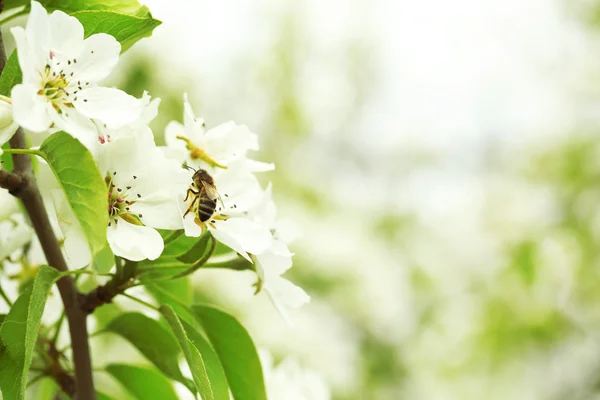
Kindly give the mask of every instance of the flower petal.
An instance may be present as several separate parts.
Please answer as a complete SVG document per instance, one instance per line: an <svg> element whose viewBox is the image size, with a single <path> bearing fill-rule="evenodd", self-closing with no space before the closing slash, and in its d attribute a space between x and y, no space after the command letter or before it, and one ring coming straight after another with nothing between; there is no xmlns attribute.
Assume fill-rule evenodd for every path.
<svg viewBox="0 0 600 400"><path fill-rule="evenodd" d="M78 111L87 117L97 119L106 124L108 128L118 128L122 126L133 122L140 117L144 109L143 103L138 99L120 90L114 88L92 87L80 91L74 104Z"/></svg>
<svg viewBox="0 0 600 400"><path fill-rule="evenodd" d="M267 288L278 301L287 306L294 308L298 308L305 304L310 302L310 296L301 288L283 277L279 277L278 279L270 283Z"/></svg>
<svg viewBox="0 0 600 400"><path fill-rule="evenodd" d="M258 139L257 135L253 133L244 125L237 125L232 122L227 122L211 129L204 135L204 150L212 157L218 161L226 163L239 157L243 157L248 150L258 150Z"/></svg>
<svg viewBox="0 0 600 400"><path fill-rule="evenodd" d="M185 136L184 126L180 123L176 121L170 121L165 128L165 132L164 137L166 146L173 149L182 150L184 155L188 153L185 142L177 138L177 136Z"/></svg>
<svg viewBox="0 0 600 400"><path fill-rule="evenodd" d="M88 265L92 260L92 256L88 242L82 229L67 201L64 192L59 189L51 190L51 195L59 226L64 238L64 252L71 268L78 269Z"/></svg>
<svg viewBox="0 0 600 400"><path fill-rule="evenodd" d="M164 248L164 243L162 238L158 232L154 229L149 227L132 224L121 219L119 219L117 224L112 224L108 229L107 236L110 247L115 255L123 257L132 261L140 261L146 259L154 260L159 257Z"/></svg>
<svg viewBox="0 0 600 400"><path fill-rule="evenodd" d="M252 263L253 261L237 240L228 233L222 230L214 229L209 226L209 230L215 239L224 244Z"/></svg>
<svg viewBox="0 0 600 400"><path fill-rule="evenodd" d="M189 138L193 143L199 144L202 139L204 135L204 123L203 119L197 119L189 102L187 93L184 93L184 118L185 136Z"/></svg>
<svg viewBox="0 0 600 400"><path fill-rule="evenodd" d="M25 129L36 132L41 132L47 130L51 124L51 120L48 111L49 105L43 96L37 95L37 88L30 84L21 84L15 86L12 90L11 94L13 106L13 116L15 121Z"/></svg>
<svg viewBox="0 0 600 400"><path fill-rule="evenodd" d="M33 62L31 65L36 68L38 72L42 71L46 63L47 57L49 56L51 35L50 34L49 19L46 10L38 2L32 1L31 4L31 8L27 23L25 30L30 53L33 58Z"/></svg>
<svg viewBox="0 0 600 400"><path fill-rule="evenodd" d="M268 250L255 256L257 268L263 271L259 275L263 280L268 281L279 276L292 267L292 254L288 252L282 254L281 251L273 246ZM287 250L286 246L285 250Z"/></svg>
<svg viewBox="0 0 600 400"><path fill-rule="evenodd" d="M96 148L98 145L98 130L92 121L83 115L75 108L71 108L63 107L61 113L56 112L53 108L49 111L52 119L58 128L68 133L77 139L93 153L95 153Z"/></svg>
<svg viewBox="0 0 600 400"><path fill-rule="evenodd" d="M135 214L142 214L141 220L145 225L160 229L165 229L176 230L184 228L179 208L177 204L177 199L173 196L165 196L162 200L152 201L137 201L132 205L130 207L131 212Z"/></svg>
<svg viewBox="0 0 600 400"><path fill-rule="evenodd" d="M48 21L50 36L48 41L49 49L63 59L70 59L79 55L84 47L83 39L84 35L84 30L82 25L77 18L68 15L62 11L56 10L48 17Z"/></svg>
<svg viewBox="0 0 600 400"><path fill-rule="evenodd" d="M310 302L310 298L304 290L286 279L282 277L278 277L270 282L264 282L263 288L269 297L274 306L287 323L293 327L293 323L289 315L287 308L290 307L296 309L309 302Z"/></svg>
<svg viewBox="0 0 600 400"><path fill-rule="evenodd" d="M108 76L118 61L121 48L120 43L112 36L100 32L89 37L82 42L82 50L77 57L77 62L74 66L73 70L74 74L73 80L96 82Z"/></svg>
<svg viewBox="0 0 600 400"><path fill-rule="evenodd" d="M32 54L31 48L27 39L25 30L21 27L14 27L10 29L15 41L19 64L22 72L24 84L32 84L38 82L40 74L36 71L43 69L43 65L37 66L35 58Z"/></svg>
<svg viewBox="0 0 600 400"><path fill-rule="evenodd" d="M272 238L269 230L265 227L257 223L244 218L230 218L224 221L218 219L215 223L216 231L224 233L233 238L246 252L254 254L259 254L268 248L271 243Z"/></svg>

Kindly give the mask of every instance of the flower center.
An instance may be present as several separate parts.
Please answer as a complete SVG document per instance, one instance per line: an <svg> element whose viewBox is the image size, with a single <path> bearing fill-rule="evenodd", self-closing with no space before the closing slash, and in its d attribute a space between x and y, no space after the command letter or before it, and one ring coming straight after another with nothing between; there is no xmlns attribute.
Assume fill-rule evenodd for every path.
<svg viewBox="0 0 600 400"><path fill-rule="evenodd" d="M130 186L120 187L115 184L113 178L117 174L114 170L112 173L108 173L105 179L108 191L108 213L109 219L108 226L118 223L119 218L136 225L143 225L141 221L142 215L133 213L130 208L142 196L138 193L134 193L131 191L132 187ZM133 179L137 179L137 177L133 175Z"/></svg>
<svg viewBox="0 0 600 400"><path fill-rule="evenodd" d="M225 169L228 167L219 163L208 155L205 150L195 145L188 137L178 135L176 138L185 142L186 146L190 153L190 158L194 160L201 160L205 162L211 166Z"/></svg>
<svg viewBox="0 0 600 400"><path fill-rule="evenodd" d="M49 54L46 65L41 73L41 87L38 91L37 94L45 97L52 105L57 112L62 113L61 107L66 107L70 108L74 107L73 102L77 100L77 93L82 90L84 86L89 86L90 82L74 81L74 68L77 62L76 58L65 60L60 60L52 50Z"/></svg>
<svg viewBox="0 0 600 400"><path fill-rule="evenodd" d="M70 86L63 71L57 74L56 71L52 71L51 65L47 65L42 76L42 89L38 90L38 94L46 97L52 104L56 106L67 103L66 99L69 95L66 89ZM71 108L74 105L70 104Z"/></svg>

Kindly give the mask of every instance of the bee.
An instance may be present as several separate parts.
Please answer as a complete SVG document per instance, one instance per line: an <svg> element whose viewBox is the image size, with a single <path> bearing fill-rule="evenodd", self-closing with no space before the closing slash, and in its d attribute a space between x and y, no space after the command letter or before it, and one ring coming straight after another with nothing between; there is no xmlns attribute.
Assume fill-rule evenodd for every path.
<svg viewBox="0 0 600 400"><path fill-rule="evenodd" d="M195 215L195 222L204 230L205 224L214 214L217 207L217 200L223 205L223 201L214 185L214 179L206 170L202 169L195 170L187 165L183 166L194 171L192 178L192 182L186 193L184 201L188 201L188 198L193 197L192 202L184 214L184 218L188 213L193 212Z"/></svg>

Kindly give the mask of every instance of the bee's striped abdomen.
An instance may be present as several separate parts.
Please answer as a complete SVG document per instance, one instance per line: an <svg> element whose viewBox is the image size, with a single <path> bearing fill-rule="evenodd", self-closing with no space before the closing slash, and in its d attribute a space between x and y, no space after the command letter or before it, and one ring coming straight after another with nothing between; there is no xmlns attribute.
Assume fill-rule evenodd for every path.
<svg viewBox="0 0 600 400"><path fill-rule="evenodd" d="M206 194L203 189L199 195L197 210L197 214L198 218L202 223L210 219L214 213L217 206L216 200L211 200Z"/></svg>

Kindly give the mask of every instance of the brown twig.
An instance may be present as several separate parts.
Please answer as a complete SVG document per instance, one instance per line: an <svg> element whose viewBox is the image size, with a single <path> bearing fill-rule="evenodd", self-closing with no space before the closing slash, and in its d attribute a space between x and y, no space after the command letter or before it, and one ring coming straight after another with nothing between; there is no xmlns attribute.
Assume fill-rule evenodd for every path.
<svg viewBox="0 0 600 400"><path fill-rule="evenodd" d="M87 314L91 314L97 308L112 301L116 296L122 293L127 289L135 285L135 281L136 267L134 262L126 261L121 275L116 275L104 285L100 286L88 293L82 296L80 303L81 310Z"/></svg>
<svg viewBox="0 0 600 400"><path fill-rule="evenodd" d="M17 197L21 189L27 185L27 183L24 176L0 169L0 187L9 190L10 193Z"/></svg>
<svg viewBox="0 0 600 400"><path fill-rule="evenodd" d="M21 181L18 190L12 190L13 194L20 199L29 216L33 227L38 237L49 265L62 272L69 270L49 221L48 216L33 173L30 156L22 154L13 154L14 175L18 176ZM75 370L75 395L78 400L95 400L96 396L94 388L86 322L86 315L82 310L79 304L80 296L71 277L65 276L59 280L57 284L65 309L69 326ZM11 147L15 149L27 149L24 133L20 127L10 141ZM6 63L7 59L2 36L0 31L0 74ZM9 177L16 182L17 178Z"/></svg>

